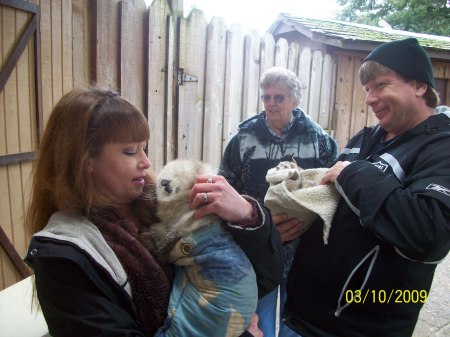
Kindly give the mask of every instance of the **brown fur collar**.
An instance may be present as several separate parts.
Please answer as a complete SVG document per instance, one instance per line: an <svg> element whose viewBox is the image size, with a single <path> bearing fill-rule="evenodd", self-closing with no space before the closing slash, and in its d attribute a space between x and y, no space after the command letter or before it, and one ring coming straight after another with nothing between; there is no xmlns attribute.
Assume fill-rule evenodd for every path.
<svg viewBox="0 0 450 337"><path fill-rule="evenodd" d="M123 266L127 275L132 291L132 295L136 310L140 319L152 336L162 324L167 314L167 309L171 288L170 281L163 268L142 244L138 239L138 234L135 226L125 220L118 210L111 210L107 211L103 210L101 217L94 217L91 221L96 224L108 244L115 253Z"/></svg>

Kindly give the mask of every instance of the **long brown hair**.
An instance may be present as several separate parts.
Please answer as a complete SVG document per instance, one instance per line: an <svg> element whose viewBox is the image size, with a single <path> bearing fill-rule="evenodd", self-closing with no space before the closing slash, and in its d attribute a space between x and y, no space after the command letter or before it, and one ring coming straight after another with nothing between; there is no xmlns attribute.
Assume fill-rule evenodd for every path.
<svg viewBox="0 0 450 337"><path fill-rule="evenodd" d="M83 89L74 89L62 97L53 109L50 116L43 135L33 173L33 179L30 203L26 218L26 224L31 234L40 230L46 225L51 214L58 210L63 210L68 212L89 215L94 205L94 200L98 200L87 166L89 158L98 155L104 144L111 142L140 142L149 140L149 128L145 116L131 103L116 92L94 86Z"/></svg>

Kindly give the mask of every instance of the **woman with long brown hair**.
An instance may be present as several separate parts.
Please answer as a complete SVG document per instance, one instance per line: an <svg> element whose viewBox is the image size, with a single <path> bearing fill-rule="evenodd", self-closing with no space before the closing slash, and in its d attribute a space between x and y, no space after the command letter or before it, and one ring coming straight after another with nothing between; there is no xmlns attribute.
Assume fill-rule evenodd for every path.
<svg viewBox="0 0 450 337"><path fill-rule="evenodd" d="M148 122L142 113L128 101L113 91L96 87L84 89L74 89L63 97L53 109L44 132L34 173L31 200L26 222L32 237L25 261L34 271L37 297L52 336L151 336L164 324L171 287L171 275L169 267L160 265L138 240L140 228L156 222L152 176L146 150L149 133ZM198 208L198 216L214 212L234 224L227 226L238 242L249 242L248 238L252 238L252 248L249 243L240 245L248 254L255 268L261 290L275 287L279 279L278 269L261 266L264 259L251 259L258 244L274 247L270 254L263 250L266 260L280 261L279 240L266 210L253 200L241 196L228 184L206 184L206 177L199 177L192 191L192 208ZM243 335L261 336L255 318ZM204 195L209 191L216 201L203 206Z"/></svg>

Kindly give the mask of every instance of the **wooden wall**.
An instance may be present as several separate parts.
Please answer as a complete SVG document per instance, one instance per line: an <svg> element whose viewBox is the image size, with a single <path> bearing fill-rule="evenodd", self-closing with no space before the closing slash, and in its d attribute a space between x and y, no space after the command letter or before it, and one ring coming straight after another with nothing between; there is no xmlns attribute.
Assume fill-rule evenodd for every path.
<svg viewBox="0 0 450 337"><path fill-rule="evenodd" d="M39 15L38 33L26 45L0 93L0 226L20 257L24 256L29 239L23 227L23 218L29 195L29 179L39 136L55 103L70 89L95 83L118 90L140 108L148 118L151 132L149 156L156 172L168 161L177 157L197 158L218 165L224 148L240 121L257 113L261 108L258 85L261 74L273 65L284 66L297 73L305 88L300 106L336 138L342 147L349 136L364 125L376 123L364 104L364 93L357 83L356 70L364 55L343 53L332 55L281 39L275 41L272 35L259 36L254 30L244 32L237 23L227 28L222 17L215 17L208 23L202 11L196 9L184 16L182 0L154 0L149 8L142 0L0 0L0 63L2 72L33 14L25 9L29 4ZM4 249L0 246L0 289L19 281L23 276L17 270ZM445 64L440 71L450 78Z"/></svg>
<svg viewBox="0 0 450 337"><path fill-rule="evenodd" d="M336 89L335 102L335 110L330 112L332 117L331 128L334 132L333 134L338 143L340 149L343 149L352 135L356 133L365 126L376 125L378 121L375 116L365 103L365 93L360 83L358 75L358 70L367 54L343 52L338 52L333 55L337 65ZM434 60L432 62L434 70L436 86L441 95L441 104L446 105L450 105L450 63L446 63Z"/></svg>
<svg viewBox="0 0 450 337"><path fill-rule="evenodd" d="M26 250L28 240L24 233L23 224L23 217L29 192L29 177L31 172L33 152L36 148L39 117L36 108L37 102L35 92L35 40L34 38L26 44L17 63L10 67L10 74L7 81L2 79L4 86L0 93L0 227L0 236L2 242L11 243L12 246L0 247L0 289L21 279L22 275L15 269L11 258L15 258L20 262L21 257ZM16 43L26 30L27 25L36 14L31 12L22 10L17 10L0 5L0 61L2 74L4 73L10 55L14 54ZM13 254L10 258L6 253ZM17 251L20 255L13 255Z"/></svg>

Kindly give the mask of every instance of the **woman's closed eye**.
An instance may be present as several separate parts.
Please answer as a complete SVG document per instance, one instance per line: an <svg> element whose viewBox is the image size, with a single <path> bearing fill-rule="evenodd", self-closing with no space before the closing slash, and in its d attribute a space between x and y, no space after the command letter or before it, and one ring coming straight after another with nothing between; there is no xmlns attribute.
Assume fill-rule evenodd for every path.
<svg viewBox="0 0 450 337"><path fill-rule="evenodd" d="M141 150L145 152L146 151L147 143L148 142L144 142L142 143L130 146L128 146L123 149L123 153L129 156L131 156L135 155Z"/></svg>
<svg viewBox="0 0 450 337"><path fill-rule="evenodd" d="M137 153L137 149L136 147L134 148L127 148L123 150L123 153L129 156L132 156L136 154Z"/></svg>

